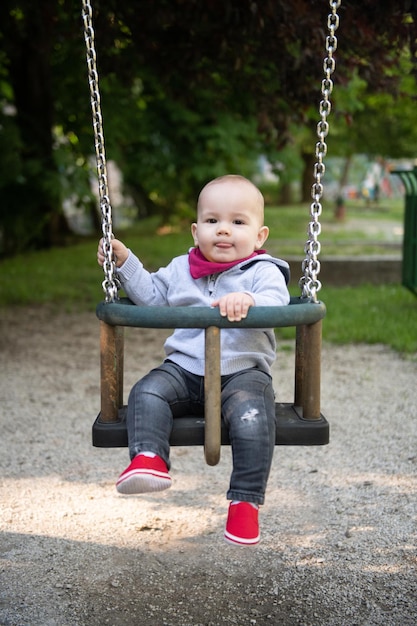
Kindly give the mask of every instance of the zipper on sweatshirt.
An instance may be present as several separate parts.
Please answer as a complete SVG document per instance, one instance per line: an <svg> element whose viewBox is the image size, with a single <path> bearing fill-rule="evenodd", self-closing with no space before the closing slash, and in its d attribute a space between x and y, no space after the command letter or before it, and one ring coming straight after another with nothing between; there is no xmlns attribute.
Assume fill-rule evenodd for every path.
<svg viewBox="0 0 417 626"><path fill-rule="evenodd" d="M214 291L216 281L215 274L210 274L208 280L208 288L209 294L211 297Z"/></svg>

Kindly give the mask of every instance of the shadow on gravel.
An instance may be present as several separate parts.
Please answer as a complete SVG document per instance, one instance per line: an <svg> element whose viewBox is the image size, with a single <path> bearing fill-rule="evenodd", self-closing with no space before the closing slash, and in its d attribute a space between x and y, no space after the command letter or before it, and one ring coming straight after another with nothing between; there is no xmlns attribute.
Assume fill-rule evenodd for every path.
<svg viewBox="0 0 417 626"><path fill-rule="evenodd" d="M0 538L2 564L0 606L0 622L2 626L101 626L106 623L115 626L169 626L280 624L284 625L309 624L329 625L334 624L415 624L415 595L401 589L401 572L393 572L392 580L388 584L382 572L366 570L360 562L347 564L344 575L333 571L332 562L288 562L279 551L259 547L247 552L225 545L221 558L212 549L213 537L194 538L189 542L178 542L172 548L157 552L137 549L127 549L36 535L5 533ZM363 591L357 593L359 582Z"/></svg>

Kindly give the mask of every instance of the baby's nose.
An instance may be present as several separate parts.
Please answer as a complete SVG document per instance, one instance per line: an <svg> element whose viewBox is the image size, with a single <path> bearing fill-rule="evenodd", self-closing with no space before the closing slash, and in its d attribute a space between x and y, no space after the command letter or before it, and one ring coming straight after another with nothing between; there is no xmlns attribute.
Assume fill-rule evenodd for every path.
<svg viewBox="0 0 417 626"><path fill-rule="evenodd" d="M228 233L230 232L230 228L228 223L223 222L219 222L218 224L218 228L217 229L218 233Z"/></svg>

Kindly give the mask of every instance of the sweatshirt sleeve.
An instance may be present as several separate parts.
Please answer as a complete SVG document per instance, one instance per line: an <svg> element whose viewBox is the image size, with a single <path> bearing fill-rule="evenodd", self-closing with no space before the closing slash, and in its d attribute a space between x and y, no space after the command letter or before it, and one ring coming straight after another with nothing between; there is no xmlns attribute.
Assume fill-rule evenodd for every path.
<svg viewBox="0 0 417 626"><path fill-rule="evenodd" d="M290 296L284 275L275 263L266 261L256 263L256 270L253 281L251 290L246 292L253 297L256 306L283 306L289 304Z"/></svg>
<svg viewBox="0 0 417 626"><path fill-rule="evenodd" d="M117 271L120 282L128 297L137 305L145 305L149 306L164 305L167 303L167 286L169 283L169 266L166 268L162 268L155 273L151 273L145 269L141 261L129 250L129 255L125 262Z"/></svg>

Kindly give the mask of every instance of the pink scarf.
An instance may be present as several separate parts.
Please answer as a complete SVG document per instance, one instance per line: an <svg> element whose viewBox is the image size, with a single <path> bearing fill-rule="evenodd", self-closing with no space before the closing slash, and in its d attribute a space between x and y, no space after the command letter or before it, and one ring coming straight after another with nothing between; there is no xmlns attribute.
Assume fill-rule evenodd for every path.
<svg viewBox="0 0 417 626"><path fill-rule="evenodd" d="M225 271L244 261L248 260L260 254L265 253L265 250L259 250L254 252L246 258L224 263L210 262L204 257L199 248L193 248L189 254L190 275L195 279Z"/></svg>

